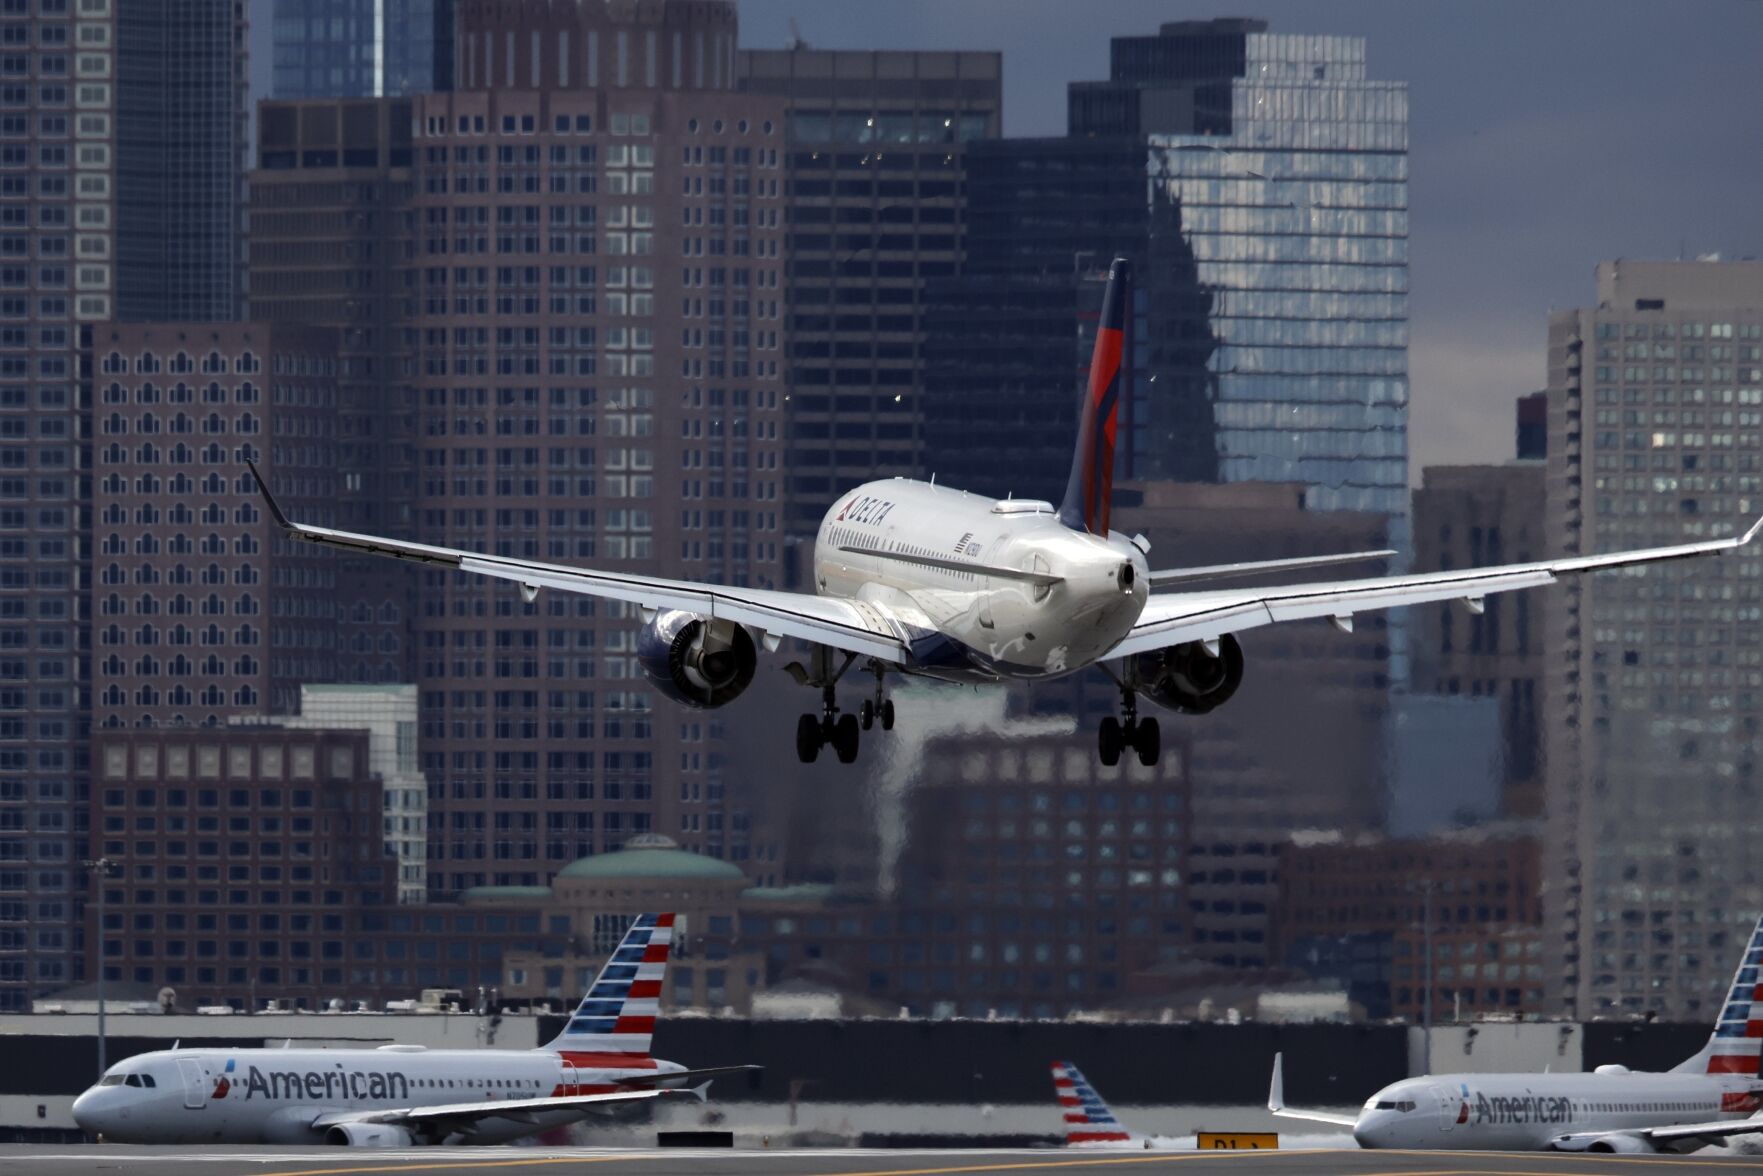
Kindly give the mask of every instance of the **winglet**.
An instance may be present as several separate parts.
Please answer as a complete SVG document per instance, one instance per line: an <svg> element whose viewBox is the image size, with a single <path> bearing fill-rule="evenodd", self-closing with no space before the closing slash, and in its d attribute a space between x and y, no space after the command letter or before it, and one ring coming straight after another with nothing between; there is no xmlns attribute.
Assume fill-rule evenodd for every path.
<svg viewBox="0 0 1763 1176"><path fill-rule="evenodd" d="M1763 531L1763 517L1760 517L1744 534L1738 541L1738 546L1743 546L1747 545Z"/></svg>
<svg viewBox="0 0 1763 1176"><path fill-rule="evenodd" d="M1285 1109L1283 1090L1283 1052L1276 1052L1273 1063L1270 1087L1267 1106L1269 1111L1277 1114Z"/></svg>
<svg viewBox="0 0 1763 1176"><path fill-rule="evenodd" d="M246 464L253 477L273 519L283 530L293 530L294 526L274 499L265 480L253 462L247 458Z"/></svg>

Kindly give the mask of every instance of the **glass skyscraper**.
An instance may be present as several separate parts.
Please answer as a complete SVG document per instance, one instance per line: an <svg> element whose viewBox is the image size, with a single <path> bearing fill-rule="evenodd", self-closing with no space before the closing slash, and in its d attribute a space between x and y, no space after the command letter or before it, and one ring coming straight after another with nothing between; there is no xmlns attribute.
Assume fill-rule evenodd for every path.
<svg viewBox="0 0 1763 1176"><path fill-rule="evenodd" d="M967 256L960 279L931 295L943 308L927 318L926 457L930 469L972 468L967 443L984 418L1038 424L1045 436L1011 442L1012 457L981 490L1028 492L1029 454L1042 456L1062 479L1076 390L1087 356L1083 335L1096 298L1084 276L1104 270L1111 252L1136 262L1129 477L1302 483L1308 509L1373 511L1392 515L1392 544L1407 547L1407 98L1405 82L1368 81L1360 38L1270 34L1261 20L1166 23L1156 36L1115 38L1110 80L1071 86L1069 136L973 144L969 156Z"/></svg>
<svg viewBox="0 0 1763 1176"><path fill-rule="evenodd" d="M453 80L453 0L275 0L273 11L273 96L281 99L401 96L452 90Z"/></svg>
<svg viewBox="0 0 1763 1176"><path fill-rule="evenodd" d="M1132 86L1145 139L1153 206L1168 209L1167 226L1191 249L1202 298L1189 302L1214 342L1206 362L1221 481L1303 482L1311 509L1369 510L1407 517L1407 96L1405 83L1367 80L1363 39L1245 32L1238 76L1218 83L1157 76L1158 68L1188 60L1166 45L1205 40L1177 24L1157 38L1128 38L1115 42L1115 88ZM1404 528L1391 536L1404 548Z"/></svg>

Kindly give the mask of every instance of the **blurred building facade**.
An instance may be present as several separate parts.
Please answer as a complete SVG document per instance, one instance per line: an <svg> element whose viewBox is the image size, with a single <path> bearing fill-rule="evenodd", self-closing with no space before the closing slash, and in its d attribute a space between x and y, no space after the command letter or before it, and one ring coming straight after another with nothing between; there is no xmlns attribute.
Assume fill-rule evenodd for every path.
<svg viewBox="0 0 1763 1176"><path fill-rule="evenodd" d="M1629 574L1571 578L1551 592L1544 722L1552 869L1548 876L1552 995L1567 1016L1649 1012L1668 1019L1704 1019L1720 1006L1733 942L1743 942L1763 903L1763 873L1756 865L1748 803L1756 792L1759 730L1763 725L1762 553L1750 547L1720 557L1669 563ZM1549 555L1559 556L1723 538L1744 531L1763 506L1763 262L1616 262L1599 264L1595 305L1553 314L1549 323Z"/></svg>
<svg viewBox="0 0 1763 1176"><path fill-rule="evenodd" d="M1506 824L1416 838L1346 837L1337 832L1299 832L1280 848L1275 934L1279 964L1314 975L1339 978L1371 1017L1420 1016L1425 1003L1428 948L1432 951L1433 1016L1442 1021L1455 1009L1469 1015L1542 1012L1545 967L1540 956L1542 843L1534 825ZM1507 954L1507 943L1519 943L1516 960ZM1507 963L1517 964L1518 972L1508 979Z"/></svg>
<svg viewBox="0 0 1763 1176"><path fill-rule="evenodd" d="M798 46L783 50L743 50L735 63L741 90L784 100L790 297L787 526L792 535L811 536L837 494L868 479L921 475L922 343L926 329L925 286L956 274L962 257L966 152L971 143L1001 135L1001 53L819 50Z"/></svg>
<svg viewBox="0 0 1763 1176"><path fill-rule="evenodd" d="M83 953L75 903L81 882L75 865L85 855L90 715L88 568L93 543L86 487L92 376L87 366L96 325L120 317L235 318L239 293L239 180L244 138L245 52L243 7L223 0L178 4L87 0L79 5L15 4L0 12L0 31L8 45L0 87L0 254L0 401L9 425L0 448L0 604L6 652L0 674L0 822L7 830L0 858L0 1008L23 1008L31 990L72 981Z"/></svg>
<svg viewBox="0 0 1763 1176"><path fill-rule="evenodd" d="M1555 600L1554 589L1488 595L1476 610L1456 601L1415 609L1411 618L1413 689L1417 694L1494 699L1499 712L1503 766L1500 803L1508 817L1538 817L1542 813L1541 706L1547 610ZM1523 460L1498 465L1427 467L1414 494L1414 571L1445 571L1501 563L1525 563L1546 557L1546 467L1541 461Z"/></svg>
<svg viewBox="0 0 1763 1176"><path fill-rule="evenodd" d="M454 67L453 27L455 0L274 0L272 11L272 96L279 99L350 98L415 95L452 89Z"/></svg>

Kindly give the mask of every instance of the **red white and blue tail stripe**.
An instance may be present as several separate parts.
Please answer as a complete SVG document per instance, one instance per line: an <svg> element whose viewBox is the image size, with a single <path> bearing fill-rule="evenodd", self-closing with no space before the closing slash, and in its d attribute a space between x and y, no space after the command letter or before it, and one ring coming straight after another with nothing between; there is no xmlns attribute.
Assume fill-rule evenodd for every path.
<svg viewBox="0 0 1763 1176"><path fill-rule="evenodd" d="M1757 1076L1763 1057L1763 918L1760 918L1749 939L1711 1037L1701 1052L1673 1069L1677 1072L1687 1072Z"/></svg>
<svg viewBox="0 0 1763 1176"><path fill-rule="evenodd" d="M673 934L675 914L642 914L633 922L558 1037L547 1045L548 1049L573 1054L649 1056Z"/></svg>
<svg viewBox="0 0 1763 1176"><path fill-rule="evenodd" d="M1104 1101L1074 1064L1056 1060L1051 1067L1056 1097L1063 1111L1067 1146L1130 1143L1133 1137L1120 1123Z"/></svg>
<svg viewBox="0 0 1763 1176"><path fill-rule="evenodd" d="M1105 537L1109 534L1114 463L1121 400L1127 393L1129 354L1126 336L1130 313L1130 262L1118 257L1112 263L1100 315L1087 385L1080 409L1078 438L1059 519L1069 528Z"/></svg>

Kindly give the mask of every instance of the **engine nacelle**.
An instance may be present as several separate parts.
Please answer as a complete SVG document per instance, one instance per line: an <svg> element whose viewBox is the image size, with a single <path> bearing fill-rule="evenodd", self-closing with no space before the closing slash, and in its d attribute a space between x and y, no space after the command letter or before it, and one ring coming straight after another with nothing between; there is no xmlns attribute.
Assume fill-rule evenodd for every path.
<svg viewBox="0 0 1763 1176"><path fill-rule="evenodd" d="M1239 643L1228 633L1218 640L1218 654L1209 653L1201 642L1191 642L1140 655L1137 669L1141 692L1160 705L1181 713L1204 714L1227 702L1240 686L1244 672L1244 659Z"/></svg>
<svg viewBox="0 0 1763 1176"><path fill-rule="evenodd" d="M415 1144L414 1136L408 1129L396 1125L360 1122L344 1122L332 1126L325 1130L324 1141L327 1145L370 1148L409 1147Z"/></svg>
<svg viewBox="0 0 1763 1176"><path fill-rule="evenodd" d="M671 699L694 708L715 708L733 701L751 684L757 667L757 651L750 635L742 626L680 610L659 611L641 630L638 640L638 659L646 675Z"/></svg>
<svg viewBox="0 0 1763 1176"><path fill-rule="evenodd" d="M1638 1134L1616 1132L1584 1132L1557 1137L1549 1142L1550 1150L1600 1153L1657 1154L1659 1149L1644 1137Z"/></svg>

